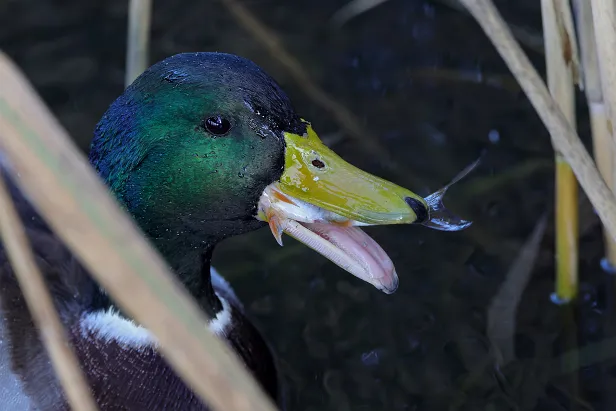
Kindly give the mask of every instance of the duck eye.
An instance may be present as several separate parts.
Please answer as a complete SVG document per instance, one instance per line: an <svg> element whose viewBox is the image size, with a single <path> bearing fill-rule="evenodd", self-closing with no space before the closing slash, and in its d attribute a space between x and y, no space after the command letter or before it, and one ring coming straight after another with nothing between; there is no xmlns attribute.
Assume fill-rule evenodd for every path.
<svg viewBox="0 0 616 411"><path fill-rule="evenodd" d="M205 128L211 133L215 135L224 135L230 130L231 126L230 122L226 119L220 116L214 116L206 119L204 123Z"/></svg>

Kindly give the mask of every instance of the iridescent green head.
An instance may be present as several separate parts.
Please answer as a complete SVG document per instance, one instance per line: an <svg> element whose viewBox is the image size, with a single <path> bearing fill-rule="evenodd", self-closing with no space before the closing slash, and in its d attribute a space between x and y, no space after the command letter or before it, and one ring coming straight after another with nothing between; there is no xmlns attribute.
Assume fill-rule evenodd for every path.
<svg viewBox="0 0 616 411"><path fill-rule="evenodd" d="M253 229L262 224L255 219L258 200L266 186L280 178L284 167L284 148L283 130L304 133L305 127L295 112L288 98L274 81L252 62L233 55L217 53L192 53L173 56L149 68L110 107L97 126L89 159L123 203L150 235L164 235L160 231L196 232L220 238Z"/></svg>

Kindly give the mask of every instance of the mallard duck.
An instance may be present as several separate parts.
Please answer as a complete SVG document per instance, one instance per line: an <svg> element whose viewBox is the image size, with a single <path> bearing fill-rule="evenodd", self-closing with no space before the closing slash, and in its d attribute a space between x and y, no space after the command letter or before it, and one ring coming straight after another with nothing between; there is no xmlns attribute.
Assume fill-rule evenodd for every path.
<svg viewBox="0 0 616 411"><path fill-rule="evenodd" d="M351 166L322 143L308 121L300 117L279 85L254 63L234 55L218 53L189 53L172 56L150 67L112 103L96 127L89 157L91 164L211 320L207 327L230 345L274 401L280 399L275 360L266 342L248 319L237 296L227 282L210 265L213 249L221 240L268 225L280 245L283 233L293 236L354 275L387 293L394 293L399 281L393 264L383 249L357 226L365 225L418 223L446 230L465 228L469 223L447 214L440 200L446 189L424 198L406 189ZM157 353L155 336L120 311L105 291L98 286L15 187L11 185L13 196L71 342L101 410L208 410ZM11 410L34 408L42 411L67 409L67 403L37 333L4 251L0 252L0 298L3 322L1 371L8 384L0 403L11 404Z"/></svg>

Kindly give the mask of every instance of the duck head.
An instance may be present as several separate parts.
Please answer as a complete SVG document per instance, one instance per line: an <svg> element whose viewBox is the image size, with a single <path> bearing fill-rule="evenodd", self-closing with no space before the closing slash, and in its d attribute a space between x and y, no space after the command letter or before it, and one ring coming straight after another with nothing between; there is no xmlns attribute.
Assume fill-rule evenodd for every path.
<svg viewBox="0 0 616 411"><path fill-rule="evenodd" d="M89 160L150 239L176 271L199 271L191 268L196 254L202 254L201 263L208 262L214 244L227 237L247 232L268 224L280 244L282 233L291 235L353 274L387 293L395 291L398 281L393 263L378 244L357 227L363 225L426 223L432 220L430 203L411 191L367 173L349 164L322 143L310 124L296 113L289 99L274 80L252 62L234 55L218 53L188 53L173 56L154 65L137 78L110 107L97 126ZM194 276L185 281L190 288L200 287Z"/></svg>

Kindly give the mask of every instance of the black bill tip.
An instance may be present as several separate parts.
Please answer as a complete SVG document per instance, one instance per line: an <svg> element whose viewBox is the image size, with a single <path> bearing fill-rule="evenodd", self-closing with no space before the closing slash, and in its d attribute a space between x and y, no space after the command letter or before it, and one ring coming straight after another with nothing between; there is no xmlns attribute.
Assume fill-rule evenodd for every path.
<svg viewBox="0 0 616 411"><path fill-rule="evenodd" d="M422 223L428 220L429 216L428 208L423 203L416 199L411 197L405 197L405 201L413 211L416 215L417 219L416 219L415 223Z"/></svg>

